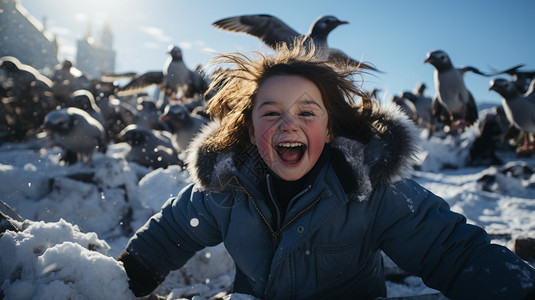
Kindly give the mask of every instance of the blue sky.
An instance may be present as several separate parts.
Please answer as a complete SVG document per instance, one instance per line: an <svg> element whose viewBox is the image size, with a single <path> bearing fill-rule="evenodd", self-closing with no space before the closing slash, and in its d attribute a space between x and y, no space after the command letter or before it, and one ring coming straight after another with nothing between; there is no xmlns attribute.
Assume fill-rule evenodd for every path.
<svg viewBox="0 0 535 300"><path fill-rule="evenodd" d="M98 35L106 22L110 22L114 36L114 47L117 52L116 72L130 71L141 72L161 69L167 57L166 50L170 44L179 45L183 50L185 63L191 68L207 62L214 56L213 52L222 53L236 51L250 52L265 49L260 41L251 36L221 31L211 26L212 22L225 17L247 14L265 13L277 16L299 32L306 33L314 20L321 15L333 15L350 23L336 28L330 35L328 41L330 46L338 48L354 58L372 63L385 73L365 76L364 89L381 88L380 97L387 102L398 92L413 89L419 81L427 84L427 96L434 96L433 66L423 63L429 50L444 49L450 56L455 66L473 66L485 72L493 69L504 69L519 64L525 64L524 70L535 70L535 40L532 33L535 28L535 0L490 1L428 1L418 0L410 1L388 0L364 1L279 1L229 0L225 1L137 0L20 0L21 4L41 23L46 15L46 28L59 38L61 58L74 57L76 40L82 37L89 28ZM490 78L467 72L464 81L478 103L487 102L500 103L501 99L497 93L488 91Z"/></svg>

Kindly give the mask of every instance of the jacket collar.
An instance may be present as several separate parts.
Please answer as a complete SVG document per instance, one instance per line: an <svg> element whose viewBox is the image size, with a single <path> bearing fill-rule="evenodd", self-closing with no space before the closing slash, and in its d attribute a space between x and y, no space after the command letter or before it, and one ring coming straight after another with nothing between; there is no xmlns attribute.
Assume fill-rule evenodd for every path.
<svg viewBox="0 0 535 300"><path fill-rule="evenodd" d="M382 114L380 127L384 129L366 144L344 137L337 137L329 144L332 149L331 160L333 168L344 190L350 197L361 201L367 199L373 188L378 185L390 184L409 176L415 163L418 150L418 136L416 126L395 105L386 105L378 109L377 113ZM257 151L256 146L252 145L240 152L223 151L219 152L209 151L206 144L206 138L212 134L219 126L218 121L213 121L202 129L201 133L196 136L188 150L187 164L192 181L206 191L219 192L235 187L235 176L254 187L264 178L268 168Z"/></svg>

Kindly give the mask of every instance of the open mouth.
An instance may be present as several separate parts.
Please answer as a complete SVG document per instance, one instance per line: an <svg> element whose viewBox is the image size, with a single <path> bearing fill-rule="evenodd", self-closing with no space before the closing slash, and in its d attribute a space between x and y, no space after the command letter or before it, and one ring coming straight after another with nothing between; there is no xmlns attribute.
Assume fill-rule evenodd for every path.
<svg viewBox="0 0 535 300"><path fill-rule="evenodd" d="M295 142L293 143L281 143L276 146L276 151L280 159L285 163L290 165L294 165L300 162L307 148L306 144Z"/></svg>

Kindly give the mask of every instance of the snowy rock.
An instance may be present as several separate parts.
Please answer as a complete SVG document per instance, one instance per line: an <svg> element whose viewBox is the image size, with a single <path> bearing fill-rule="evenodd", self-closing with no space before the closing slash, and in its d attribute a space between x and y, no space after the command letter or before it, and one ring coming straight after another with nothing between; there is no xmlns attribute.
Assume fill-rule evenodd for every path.
<svg viewBox="0 0 535 300"><path fill-rule="evenodd" d="M478 181L481 189L488 192L492 192L513 193L522 194L522 190L528 193L533 193L535 189L535 171L523 161L512 161L503 166L497 167L493 166L484 171Z"/></svg>
<svg viewBox="0 0 535 300"><path fill-rule="evenodd" d="M477 135L477 130L474 126L467 129L466 131L459 135L449 135L442 137L436 136L426 139L422 137L421 142L422 150L418 156L420 163L417 167L420 170L426 172L438 172L444 169L457 169L466 166L470 159L470 148Z"/></svg>

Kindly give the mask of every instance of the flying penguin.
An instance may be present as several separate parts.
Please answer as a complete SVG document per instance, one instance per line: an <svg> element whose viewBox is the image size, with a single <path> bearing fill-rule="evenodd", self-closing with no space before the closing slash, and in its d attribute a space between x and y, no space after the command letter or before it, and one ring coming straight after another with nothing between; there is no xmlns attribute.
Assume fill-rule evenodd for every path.
<svg viewBox="0 0 535 300"><path fill-rule="evenodd" d="M528 90L531 83L535 78L535 70L529 71L524 71L518 70L525 65L521 64L516 66L515 66L506 70L495 73L498 74L507 74L511 76L513 81L517 87L520 93L526 93Z"/></svg>
<svg viewBox="0 0 535 300"><path fill-rule="evenodd" d="M158 101L158 105L161 109L169 103L169 99L174 100L180 100L184 98L191 98L196 94L202 94L207 90L208 85L202 76L196 71L192 71L184 64L182 50L177 46L169 46L168 52L170 56L166 61L162 71L151 71L140 74L132 75L135 73L113 74L105 74L103 77L104 80L110 80L127 77L131 77L131 81L117 91L118 96L134 95L143 91L150 86L155 85L160 89L160 93Z"/></svg>
<svg viewBox="0 0 535 300"><path fill-rule="evenodd" d="M322 58L342 63L348 63L352 65L357 65L361 68L377 71L375 67L369 64L363 63L351 58L341 51L337 49L329 47L327 40L329 33L337 27L344 24L348 24L348 21L342 21L333 16L321 16L314 21L306 35L302 35L278 18L274 16L265 14L255 14L251 15L244 15L225 18L214 22L212 25L219 29L233 32L242 33L257 37L261 40L268 46L276 50L279 44L284 43L290 48L294 43L295 39L303 39L305 43L314 43L317 55Z"/></svg>

